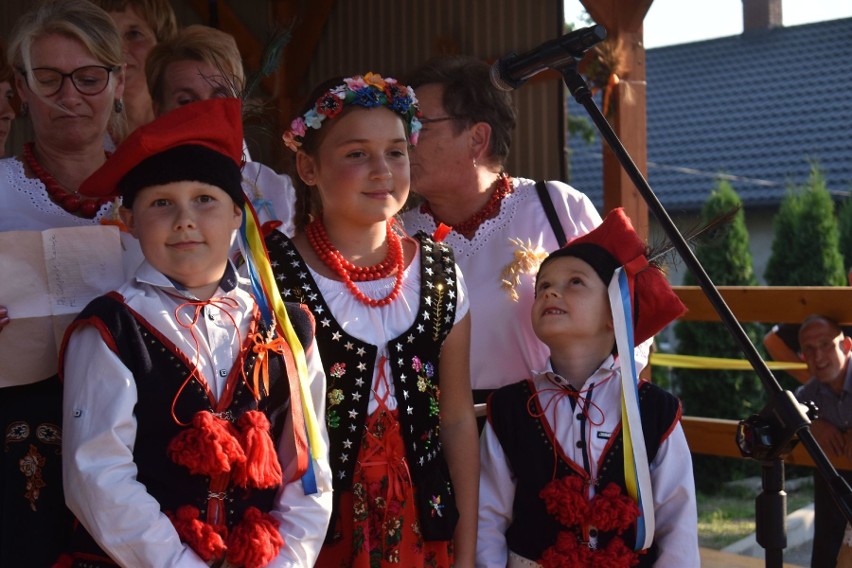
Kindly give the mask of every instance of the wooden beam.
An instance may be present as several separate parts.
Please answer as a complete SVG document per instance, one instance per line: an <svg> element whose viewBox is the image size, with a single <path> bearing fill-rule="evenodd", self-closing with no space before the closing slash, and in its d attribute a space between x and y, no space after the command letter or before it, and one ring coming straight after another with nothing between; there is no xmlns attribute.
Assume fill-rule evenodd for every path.
<svg viewBox="0 0 852 568"><path fill-rule="evenodd" d="M276 87L273 95L280 113L285 120L289 120L302 104L300 91L304 84L316 49L329 16L335 4L335 0L312 0L309 4L295 0L278 0L273 3L274 17L276 22L283 26L293 26L293 36L284 53L284 63L282 71L277 77Z"/></svg>
<svg viewBox="0 0 852 568"><path fill-rule="evenodd" d="M691 453L713 455L727 457L742 458L735 441L736 431L738 422L734 420L729 420L683 416L682 423ZM785 457L785 463L792 465L801 465L815 468L815 464L803 445L797 444L789 455ZM845 457L832 458L829 459L836 469L852 470L852 460Z"/></svg>
<svg viewBox="0 0 852 568"><path fill-rule="evenodd" d="M606 27L610 68L619 80L612 90L609 110L607 118L625 149L643 176L647 178L647 132L646 109L645 55L642 24L645 15L652 4L652 0L637 0L630 2L619 0L580 0L594 21ZM604 211L619 207L623 207L640 237L646 240L648 236L648 208L644 200L612 151L603 141L603 165Z"/></svg>
<svg viewBox="0 0 852 568"><path fill-rule="evenodd" d="M718 290L738 321L749 322L799 323L812 314L821 314L832 318L843 324L852 324L852 287L762 287L758 286L736 287L720 286ZM720 319L701 288L696 286L677 286L673 289L690 310L679 320L686 321L719 321Z"/></svg>

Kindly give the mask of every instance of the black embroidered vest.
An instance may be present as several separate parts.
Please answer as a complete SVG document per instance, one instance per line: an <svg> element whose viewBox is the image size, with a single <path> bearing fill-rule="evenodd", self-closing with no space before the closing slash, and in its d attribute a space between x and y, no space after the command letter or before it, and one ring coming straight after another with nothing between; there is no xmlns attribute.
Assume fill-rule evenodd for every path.
<svg viewBox="0 0 852 568"><path fill-rule="evenodd" d="M454 257L446 245L436 243L423 233L417 234L421 247L421 293L415 321L408 330L388 343L388 360L391 367L407 461L417 495L421 529L426 540L451 540L458 516L448 470L441 448L438 408L439 367L438 360L442 343L454 325L456 304L456 281ZM308 268L292 243L285 235L275 231L266 241L280 291L285 300L308 304L317 322L316 336L320 354L327 377L327 398L326 419L330 442L330 459L334 481L334 507L327 540L334 540L339 512L339 493L350 489L366 421L378 348L347 334L333 317ZM430 505L437 498L443 506L442 515L432 515Z"/></svg>
<svg viewBox="0 0 852 568"><path fill-rule="evenodd" d="M558 533L564 528L547 512L544 501L538 494L553 478L554 466L557 478L573 475L588 477L583 467L564 456L558 446L555 454L553 436L543 422L545 418L535 418L528 412L526 402L534 392L531 382L526 380L501 388L494 392L489 401L489 421L500 442L510 466L517 479L512 519L506 534L509 549L528 559L539 560L546 549L555 544ZM680 403L674 396L651 383L642 382L639 389L640 412L649 464L654 459L664 436L680 417ZM601 491L612 481L625 490L622 432L620 426L605 455L601 457L597 479L593 480L596 492ZM631 528L619 535L597 531L597 548L602 549L612 538L622 538L630 549L635 539L635 529ZM656 558L656 544L639 557L639 566L652 566ZM535 398L529 409L539 415L542 407ZM554 459L557 454L563 459Z"/></svg>
<svg viewBox="0 0 852 568"><path fill-rule="evenodd" d="M245 510L251 506L267 512L271 509L277 488L262 490L238 487L228 481L190 473L186 467L174 463L167 454L166 445L190 424L197 411L215 412L233 423L250 410L261 410L271 423L270 434L276 445L282 433L289 402L289 385L284 364L279 355L269 353L269 392L264 392L258 402L239 375L241 367L250 381L257 357L251 349L254 330L264 333L256 311L239 357L229 371L228 382L236 381L231 402L224 408L218 408L204 384L194 378L181 388L193 369L192 356L184 354L152 325L126 305L118 294L112 293L92 300L71 326L93 325L111 338L114 350L126 367L133 373L138 399L135 409L137 429L133 455L138 471L137 479L159 503L162 511L172 513L185 504L195 506L201 513L200 520L208 520L208 512L217 500L221 502L225 517L219 521L230 529L241 520ZM77 557L74 566L107 566L113 563L94 559L104 554L79 524L72 542L72 556ZM287 305L288 314L303 345L309 345L312 340L310 315L295 305ZM175 423L171 410L175 398L174 414L183 424Z"/></svg>

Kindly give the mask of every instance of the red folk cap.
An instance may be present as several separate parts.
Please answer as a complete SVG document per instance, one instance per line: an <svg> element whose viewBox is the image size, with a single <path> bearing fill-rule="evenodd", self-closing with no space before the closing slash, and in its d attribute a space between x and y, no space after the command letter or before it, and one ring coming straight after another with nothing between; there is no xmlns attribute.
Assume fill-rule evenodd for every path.
<svg viewBox="0 0 852 568"><path fill-rule="evenodd" d="M245 200L241 187L241 169L243 150L243 135L241 101L235 98L220 98L195 102L175 109L136 129L118 146L114 154L79 187L80 194L97 197L119 194L124 198L124 205L129 207L136 192L145 187L179 181L199 181L223 188L239 205Z"/></svg>
<svg viewBox="0 0 852 568"><path fill-rule="evenodd" d="M542 263L542 267L552 259L567 256L574 256L588 263L608 286L616 268L623 267L630 286L633 311L635 344L643 342L656 334L672 321L685 313L687 309L672 289L665 275L659 267L649 263L646 254L646 246L634 229L622 207L612 210L598 227L586 234L571 240L566 246L551 253Z"/></svg>

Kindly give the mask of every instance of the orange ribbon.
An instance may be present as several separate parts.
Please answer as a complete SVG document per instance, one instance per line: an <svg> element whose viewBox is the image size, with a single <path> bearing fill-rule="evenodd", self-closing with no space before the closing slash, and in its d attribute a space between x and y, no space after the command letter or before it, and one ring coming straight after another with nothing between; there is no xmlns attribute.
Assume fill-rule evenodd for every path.
<svg viewBox="0 0 852 568"><path fill-rule="evenodd" d="M257 401L260 397L260 385L259 376L262 376L262 383L264 388L264 392L268 394L270 392L269 369L268 371L269 359L268 353L271 351L283 356L285 351L289 347L285 340L279 336L270 341L266 342L260 333L255 333L252 337L254 342L253 351L258 356L253 372L252 383L249 387L252 391Z"/></svg>

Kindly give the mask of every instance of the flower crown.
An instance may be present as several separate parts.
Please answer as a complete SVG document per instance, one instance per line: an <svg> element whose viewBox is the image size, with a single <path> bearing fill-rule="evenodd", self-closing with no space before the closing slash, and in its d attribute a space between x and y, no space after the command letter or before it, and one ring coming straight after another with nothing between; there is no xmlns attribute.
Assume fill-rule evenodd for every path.
<svg viewBox="0 0 852 568"><path fill-rule="evenodd" d="M329 90L319 97L313 107L302 116L291 121L290 128L282 136L285 145L295 153L301 146L308 128L319 130L324 121L335 117L347 106L360 106L366 108L386 107L401 116L406 124L411 145L416 145L422 125L418 118L420 114L416 97L412 88L402 84L390 77L384 78L377 74L369 72L363 76L356 76L344 79L344 83Z"/></svg>

